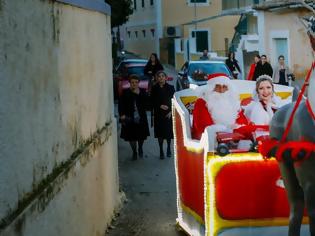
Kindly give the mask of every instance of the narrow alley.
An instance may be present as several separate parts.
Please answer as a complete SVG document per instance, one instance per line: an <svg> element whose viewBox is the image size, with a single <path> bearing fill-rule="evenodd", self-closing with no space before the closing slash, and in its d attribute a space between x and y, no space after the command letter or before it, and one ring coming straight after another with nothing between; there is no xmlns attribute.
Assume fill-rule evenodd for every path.
<svg viewBox="0 0 315 236"><path fill-rule="evenodd" d="M183 232L177 231L179 230L176 226L177 209L176 204L176 180L174 166L174 157L159 160L159 151L157 139L154 138L154 132L152 126L150 129L150 135L144 144L144 158L132 162L132 153L129 144L119 137L120 133L120 123L117 124L118 130L118 158L119 172L120 190L124 192L125 196L125 203L115 219L113 221L106 235L110 236L147 235L164 235L168 236L185 235ZM168 65L164 65L166 73L171 77L176 78L176 71ZM117 106L115 103L115 116L118 117ZM126 57L132 58L135 56L126 54ZM150 112L147 112L148 120L150 120ZM168 83L173 84L174 80Z"/></svg>
<svg viewBox="0 0 315 236"><path fill-rule="evenodd" d="M130 147L128 143L120 139L118 147L119 153L119 168L120 188L126 195L126 201L120 213L112 223L111 229L108 230L108 236L149 235L161 235L172 236L185 234L177 231L176 226L176 183L174 167L174 158L167 158L163 160L159 159L158 145L157 141L153 137L153 128L149 131L151 135L144 144L144 158L133 161Z"/></svg>

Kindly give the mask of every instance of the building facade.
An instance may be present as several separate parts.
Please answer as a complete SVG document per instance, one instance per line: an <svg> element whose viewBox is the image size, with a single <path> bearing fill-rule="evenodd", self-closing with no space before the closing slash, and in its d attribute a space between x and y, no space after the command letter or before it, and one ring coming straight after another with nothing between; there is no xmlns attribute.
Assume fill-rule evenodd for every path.
<svg viewBox="0 0 315 236"><path fill-rule="evenodd" d="M238 21L239 16L228 15L222 15L222 1L216 0L174 0L170 1L166 0L134 0L134 13L130 17L129 21L123 26L123 39L126 50L131 51L143 57L147 57L153 52L158 53L162 62L175 65L177 68L186 60L199 58L204 50L208 50L212 56L225 56L227 52L229 44L233 36L234 28Z"/></svg>
<svg viewBox="0 0 315 236"><path fill-rule="evenodd" d="M300 1L295 1L281 0L273 1L259 0L243 1L239 0L235 1L231 1L225 0L223 6L224 12L235 12L240 14L240 20L236 27L231 46L231 50L234 51L246 78L251 63L253 63L254 54L266 54L272 66L276 66L279 55L284 55L287 64L291 69L297 78L303 78L312 62L312 57L309 46L307 33L302 21L303 16L310 14L310 11L302 5Z"/></svg>

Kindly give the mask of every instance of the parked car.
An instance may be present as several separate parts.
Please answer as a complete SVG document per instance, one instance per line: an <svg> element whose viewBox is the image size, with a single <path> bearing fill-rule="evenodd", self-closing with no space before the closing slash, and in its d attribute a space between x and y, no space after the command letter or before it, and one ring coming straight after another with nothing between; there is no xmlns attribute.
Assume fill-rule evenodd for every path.
<svg viewBox="0 0 315 236"><path fill-rule="evenodd" d="M125 59L121 61L115 68L113 72L115 73L113 74L117 74L121 73L125 65L132 64L146 64L147 62L147 60L145 59Z"/></svg>
<svg viewBox="0 0 315 236"><path fill-rule="evenodd" d="M146 64L147 60L141 59L126 59L122 61L121 61L119 65L114 69L113 74L113 85L114 95L114 99L118 99L118 97L119 81L123 80L127 80L128 82L128 76L133 73L138 75L140 76L144 76L144 67Z"/></svg>
<svg viewBox="0 0 315 236"><path fill-rule="evenodd" d="M206 84L207 80L207 76L210 74L219 73L223 73L230 77L231 78L233 78L231 71L229 69L226 64L222 61L214 61L210 60L208 61L202 60L204 61L187 61L182 67L178 74L177 80L175 84L176 91L178 91L187 88L192 84L199 86Z"/></svg>
<svg viewBox="0 0 315 236"><path fill-rule="evenodd" d="M134 74L138 75L140 79L139 84L139 88L144 89L147 91L148 91L148 86L150 78L150 77L144 75L144 70L145 64L128 64L130 65L126 65L127 69L127 75L118 81L118 96L119 98L122 94L123 90L128 89L130 86L129 80L128 79L129 75Z"/></svg>

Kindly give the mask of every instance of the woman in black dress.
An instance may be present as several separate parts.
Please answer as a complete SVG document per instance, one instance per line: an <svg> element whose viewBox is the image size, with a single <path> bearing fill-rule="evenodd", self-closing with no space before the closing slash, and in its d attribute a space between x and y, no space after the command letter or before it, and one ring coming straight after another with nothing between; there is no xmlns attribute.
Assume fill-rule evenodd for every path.
<svg viewBox="0 0 315 236"><path fill-rule="evenodd" d="M241 73L241 70L238 64L238 62L235 58L235 56L234 52L229 52L228 57L225 62L225 63L228 67L232 73L235 80L236 79L238 78L238 74Z"/></svg>
<svg viewBox="0 0 315 236"><path fill-rule="evenodd" d="M157 72L164 69L158 58L157 54L156 53L152 53L144 69L144 74L151 77L154 77L156 73Z"/></svg>
<svg viewBox="0 0 315 236"><path fill-rule="evenodd" d="M145 67L144 68L144 75L148 77L149 78L149 82L148 91L150 95L151 89L156 82L155 80L155 76L157 72L164 69L158 58L157 54L156 53L152 53Z"/></svg>
<svg viewBox="0 0 315 236"><path fill-rule="evenodd" d="M153 108L154 122L154 128L155 138L158 138L158 140L160 151L160 159L164 159L163 142L165 138L167 141L167 156L171 158L171 139L173 138L172 117L172 104L171 100L175 91L173 86L166 83L167 76L165 72L161 71L156 73L157 83L152 88L151 95L151 99Z"/></svg>
<svg viewBox="0 0 315 236"><path fill-rule="evenodd" d="M142 148L144 141L150 135L149 130L146 112L147 102L148 97L145 91L139 88L139 77L136 75L129 76L130 88L125 90L122 95L119 101L119 105L118 109L119 111L120 121L122 125L120 137L129 142L131 146L133 153L133 160L136 160L139 152L139 157L143 158L143 148ZM137 151L137 141L138 143L138 154Z"/></svg>

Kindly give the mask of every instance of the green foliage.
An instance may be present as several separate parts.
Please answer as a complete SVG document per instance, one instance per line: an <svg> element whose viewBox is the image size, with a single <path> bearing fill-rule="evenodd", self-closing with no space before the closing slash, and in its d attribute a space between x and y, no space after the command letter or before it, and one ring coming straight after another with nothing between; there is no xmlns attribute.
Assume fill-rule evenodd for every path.
<svg viewBox="0 0 315 236"><path fill-rule="evenodd" d="M129 15L131 15L133 12L132 3L134 2L131 0L105 0L105 2L109 4L111 7L112 14L111 17L111 27L116 27L121 25L128 21Z"/></svg>

